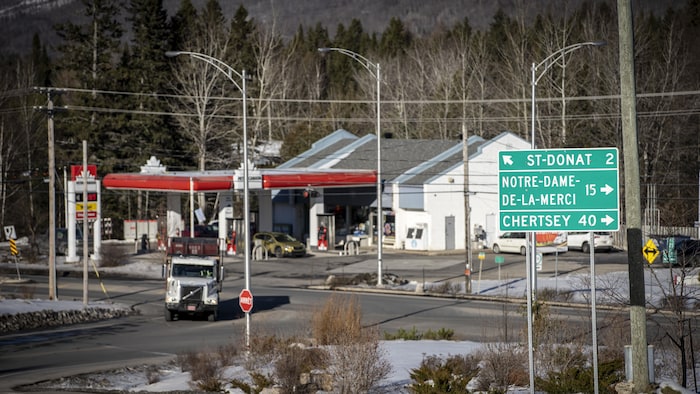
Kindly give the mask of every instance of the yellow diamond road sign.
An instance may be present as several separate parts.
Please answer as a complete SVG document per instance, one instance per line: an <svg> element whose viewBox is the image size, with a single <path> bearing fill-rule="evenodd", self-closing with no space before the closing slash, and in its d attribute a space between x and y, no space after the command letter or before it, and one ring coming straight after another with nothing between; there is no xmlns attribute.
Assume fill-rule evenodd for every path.
<svg viewBox="0 0 700 394"><path fill-rule="evenodd" d="M649 264L652 264L659 254L659 251L656 245L653 241L652 239L649 239L642 249L642 251L645 257Z"/></svg>

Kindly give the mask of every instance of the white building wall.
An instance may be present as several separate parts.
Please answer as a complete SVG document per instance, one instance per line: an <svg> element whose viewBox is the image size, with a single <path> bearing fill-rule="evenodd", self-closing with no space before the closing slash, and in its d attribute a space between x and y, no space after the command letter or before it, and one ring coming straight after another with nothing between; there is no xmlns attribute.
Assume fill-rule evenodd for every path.
<svg viewBox="0 0 700 394"><path fill-rule="evenodd" d="M455 225L454 228L454 241L455 249L464 249L465 245L464 240L465 236L464 225L465 221L464 206L464 196L463 167L459 167L450 172L433 179L430 184L425 185L424 193L425 207L427 214L431 217L430 224L431 230L429 236L430 237L429 250L445 250L446 246L445 222L445 218L449 216L454 216Z"/></svg>
<svg viewBox="0 0 700 394"><path fill-rule="evenodd" d="M387 194L386 187L391 187L392 205L392 210L395 216L395 241L393 247L388 247L394 249L402 249L405 245L405 239L407 226L406 224L407 214L406 210L400 208L399 201L399 188L397 184L387 183L385 186L385 192Z"/></svg>
<svg viewBox="0 0 700 394"><path fill-rule="evenodd" d="M475 226L482 226L486 231L488 215L499 215L498 176L498 153L505 150L517 150L530 149L530 143L511 133L504 133L483 145L479 153L474 155L469 164L470 182L470 201L471 211L470 220L473 239ZM491 238L497 235L492 233Z"/></svg>
<svg viewBox="0 0 700 394"><path fill-rule="evenodd" d="M423 211L407 210L403 210L399 216L397 212L396 221L401 217L402 225L403 227L400 234L400 242L398 237L399 233L397 231L397 239L396 243L401 245L396 246L406 248L406 235L409 227L418 227L419 224L426 224L428 228L424 231L427 231L426 250L430 250L430 239L433 231L430 217L428 213Z"/></svg>
<svg viewBox="0 0 700 394"><path fill-rule="evenodd" d="M498 215L499 211L498 190L498 156L500 151L530 149L530 143L513 134L504 133L496 138L482 145L477 153L472 154L469 160L469 176L470 231L472 240L475 235L475 226L481 226L486 229L487 215ZM466 218L464 208L464 169L463 164L459 164L443 174L432 179L425 186L424 203L425 211L430 215L430 243L429 250L444 250L446 245L445 240L445 216L455 216L455 249L465 249L465 226Z"/></svg>

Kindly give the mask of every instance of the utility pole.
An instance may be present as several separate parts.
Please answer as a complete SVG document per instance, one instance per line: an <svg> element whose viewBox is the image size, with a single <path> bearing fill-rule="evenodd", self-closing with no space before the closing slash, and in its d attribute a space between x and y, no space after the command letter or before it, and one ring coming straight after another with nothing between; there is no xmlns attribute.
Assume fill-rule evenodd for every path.
<svg viewBox="0 0 700 394"><path fill-rule="evenodd" d="M50 88L40 88L34 87L35 91L42 94L47 94L47 107L42 106L34 107L35 110L45 111L48 116L48 162L49 184L49 300L57 300L56 281L56 230L55 183L55 176L54 115L56 111L53 101L52 95L61 94L62 91Z"/></svg>
<svg viewBox="0 0 700 394"><path fill-rule="evenodd" d="M644 264L642 250L641 209L636 114L636 97L634 67L634 46L631 5L629 0L618 0L618 20L621 106L625 191L625 209L627 230L629 283L630 289L630 315L632 358L632 379L635 393L644 393L649 391L649 375L647 358L646 309L644 282Z"/></svg>
<svg viewBox="0 0 700 394"><path fill-rule="evenodd" d="M467 128L463 123L462 130L463 156L463 167L464 175L463 179L464 185L464 199L465 221L465 250L466 254L465 265L465 290L466 294L471 294L472 290L472 282L471 278L472 266L471 235L469 192L469 162L468 147Z"/></svg>

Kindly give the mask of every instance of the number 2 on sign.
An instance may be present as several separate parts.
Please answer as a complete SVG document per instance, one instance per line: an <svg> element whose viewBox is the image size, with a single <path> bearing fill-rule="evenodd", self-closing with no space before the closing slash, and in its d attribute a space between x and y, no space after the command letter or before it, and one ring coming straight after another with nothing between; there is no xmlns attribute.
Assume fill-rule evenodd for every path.
<svg viewBox="0 0 700 394"><path fill-rule="evenodd" d="M585 227L595 226L597 221L597 217L594 215L582 215L578 221L579 224Z"/></svg>

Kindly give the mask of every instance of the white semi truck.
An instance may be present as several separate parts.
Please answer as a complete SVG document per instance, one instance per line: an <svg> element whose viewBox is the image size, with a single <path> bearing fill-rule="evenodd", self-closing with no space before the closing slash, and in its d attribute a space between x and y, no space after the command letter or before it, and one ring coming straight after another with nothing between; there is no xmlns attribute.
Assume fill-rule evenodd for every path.
<svg viewBox="0 0 700 394"><path fill-rule="evenodd" d="M218 317L218 311L224 276L223 261L217 238L170 238L168 243L167 258L163 271L166 282L165 303L165 320L170 321L181 315L206 316L209 321L216 321Z"/></svg>

